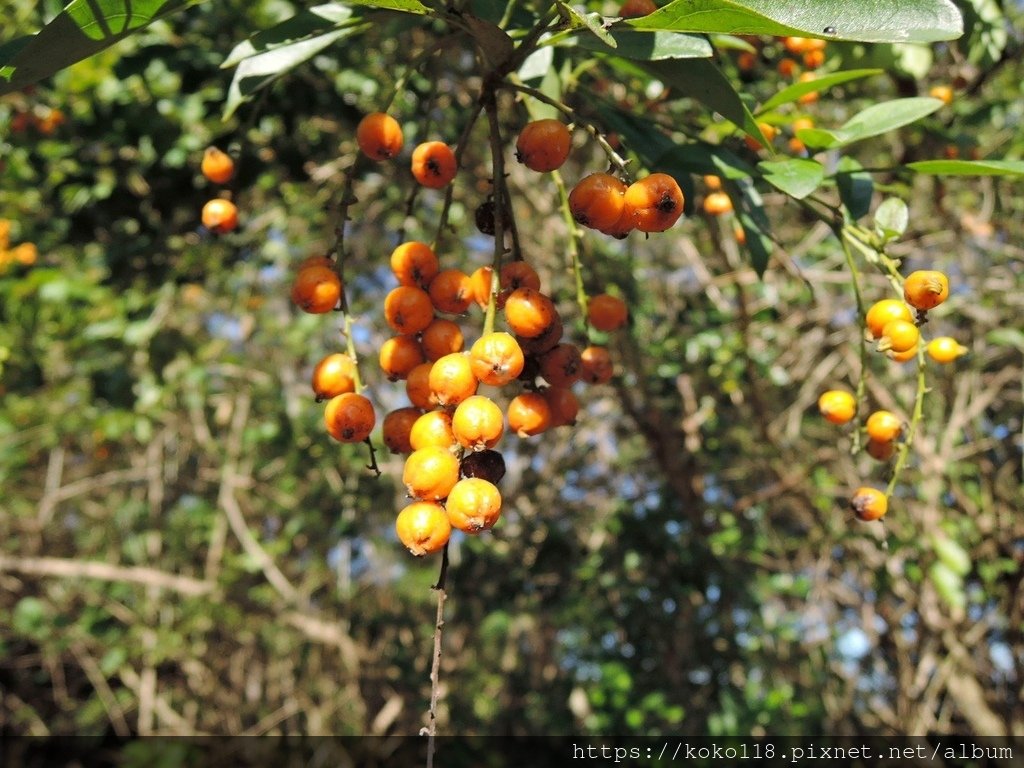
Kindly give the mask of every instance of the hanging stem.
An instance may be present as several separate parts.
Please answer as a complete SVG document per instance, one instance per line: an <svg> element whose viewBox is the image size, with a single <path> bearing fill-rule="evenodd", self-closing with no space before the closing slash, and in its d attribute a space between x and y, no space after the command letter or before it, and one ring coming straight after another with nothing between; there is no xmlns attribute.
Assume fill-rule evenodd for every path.
<svg viewBox="0 0 1024 768"><path fill-rule="evenodd" d="M892 475L886 489L886 498L891 497L907 463L917 429L923 417L924 400L927 392L925 346L921 345L918 350L917 361L917 383L914 406L910 423L905 441L900 444L898 448L897 458L892 471Z"/></svg>
<svg viewBox="0 0 1024 768"><path fill-rule="evenodd" d="M446 580L449 562L448 555L448 543L442 549L442 560L437 583L432 587L437 593L437 606L435 623L433 655L430 677L431 685L431 693L428 725L426 730L428 738L426 768L433 768L433 762L435 750L437 707L440 696L440 686L439 677L442 646L442 635L444 623L443 616L446 599Z"/></svg>
<svg viewBox="0 0 1024 768"><path fill-rule="evenodd" d="M851 277L851 282L855 298L859 321L863 322L866 316L866 312L860 287L860 276L852 252L841 228L832 230L840 242ZM860 370L855 391L855 395L858 413L861 411L861 405L865 397L868 372L868 345L866 335L862 332L860 336L859 354ZM861 433L859 428L854 431L851 452L856 455L861 449Z"/></svg>
<svg viewBox="0 0 1024 768"><path fill-rule="evenodd" d="M569 207L568 192L560 171L552 171L552 177L558 191L561 211L569 233L568 246L572 269L574 276L576 299L582 317L589 326L588 315L588 298L584 284L579 245L581 238L581 233Z"/></svg>
<svg viewBox="0 0 1024 768"><path fill-rule="evenodd" d="M495 92L493 87L486 85L480 98L488 118L492 163L493 187L495 215L494 220L494 251L492 265L490 295L484 318L483 334L493 333L496 313L497 295L500 289L500 273L505 249L504 245L505 233L505 211L511 208L510 203L506 200L507 192L504 180L503 146L501 139Z"/></svg>

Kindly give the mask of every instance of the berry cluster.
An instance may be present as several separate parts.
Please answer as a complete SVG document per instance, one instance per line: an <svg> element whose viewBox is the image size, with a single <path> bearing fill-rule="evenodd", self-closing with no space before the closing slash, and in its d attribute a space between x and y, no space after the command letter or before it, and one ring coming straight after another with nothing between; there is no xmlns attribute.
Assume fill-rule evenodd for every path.
<svg viewBox="0 0 1024 768"><path fill-rule="evenodd" d="M28 241L11 248L10 241L11 221L4 219L0 219L0 274L6 271L10 265L15 264L30 266L35 263L38 257L38 250L36 245Z"/></svg>
<svg viewBox="0 0 1024 768"><path fill-rule="evenodd" d="M203 207L201 213L201 220L204 227L217 234L227 234L238 227L238 208L232 201L223 197L210 199ZM235 171L235 164L231 156L216 147L212 146L205 150L201 163L201 172L209 182L221 185L226 184L233 178Z"/></svg>

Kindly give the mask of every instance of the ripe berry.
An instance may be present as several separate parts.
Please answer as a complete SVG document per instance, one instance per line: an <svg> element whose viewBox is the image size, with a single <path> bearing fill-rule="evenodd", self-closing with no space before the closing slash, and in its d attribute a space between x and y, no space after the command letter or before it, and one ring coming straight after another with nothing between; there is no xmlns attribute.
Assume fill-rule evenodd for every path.
<svg viewBox="0 0 1024 768"><path fill-rule="evenodd" d="M478 385L478 381L473 373L469 357L464 353L453 353L444 356L435 361L429 376L429 381L431 392L435 401L443 407L455 406L476 393Z"/></svg>
<svg viewBox="0 0 1024 768"><path fill-rule="evenodd" d="M569 206L574 219L583 226L600 230L611 227L617 223L625 206L624 197L627 188L619 179L606 173L595 173L587 176L577 183L569 195Z"/></svg>
<svg viewBox="0 0 1024 768"><path fill-rule="evenodd" d="M419 287L425 289L439 272L439 263L438 258L430 246L424 243L416 241L408 241L397 246L393 251L390 258L390 266L400 285Z"/></svg>
<svg viewBox="0 0 1024 768"><path fill-rule="evenodd" d="M398 336L386 340L381 346L379 353L379 362L382 372L392 381L408 378L409 372L426 361L420 343L413 336Z"/></svg>
<svg viewBox="0 0 1024 768"><path fill-rule="evenodd" d="M571 147L571 135L568 127L557 119L543 119L530 122L524 126L517 139L516 146L516 158L530 169L539 172L553 171L561 167L567 158Z"/></svg>
<svg viewBox="0 0 1024 768"><path fill-rule="evenodd" d="M427 410L435 406L429 384L429 374L433 366L433 362L424 362L412 369L406 378L406 393L411 403L419 409Z"/></svg>
<svg viewBox="0 0 1024 768"><path fill-rule="evenodd" d="M356 135L357 144L366 156L375 161L382 161L394 157L401 151L403 143L403 136L401 127L393 117L384 113L376 112L365 115L357 126Z"/></svg>
<svg viewBox="0 0 1024 768"><path fill-rule="evenodd" d="M856 399L851 393L841 390L830 390L825 392L819 397L818 408L824 418L830 422L838 425L845 424L852 420L856 412Z"/></svg>
<svg viewBox="0 0 1024 768"><path fill-rule="evenodd" d="M504 477L506 470L504 459L501 453L494 450L487 449L466 454L461 461L460 468L462 477L477 477L486 480L495 485Z"/></svg>
<svg viewBox="0 0 1024 768"><path fill-rule="evenodd" d="M643 232L658 232L665 231L677 221L683 212L684 196L678 184L672 176L662 173L654 173L629 185L624 195L625 206L633 212L633 222L636 229Z"/></svg>
<svg viewBox="0 0 1024 768"><path fill-rule="evenodd" d="M580 358L582 367L580 379L591 384L601 384L609 382L614 374L614 368L611 356L607 348L602 346L590 345L580 352Z"/></svg>
<svg viewBox="0 0 1024 768"><path fill-rule="evenodd" d="M883 299L873 304L867 312L865 320L868 331L873 339L877 339L881 337L886 324L893 320L913 321L913 314L909 306L905 303L896 299Z"/></svg>
<svg viewBox="0 0 1024 768"><path fill-rule="evenodd" d="M507 262L502 265L499 278L500 288L503 293L508 294L523 286L539 291L541 287L541 281L537 272L528 262L521 260Z"/></svg>
<svg viewBox="0 0 1024 768"><path fill-rule="evenodd" d="M734 208L730 197L724 192L713 192L706 196L703 203L703 209L705 213L715 216L731 212Z"/></svg>
<svg viewBox="0 0 1024 768"><path fill-rule="evenodd" d="M519 436L523 438L532 436L542 433L552 426L553 418L550 404L542 394L535 392L525 392L518 395L510 401L507 410L509 428Z"/></svg>
<svg viewBox="0 0 1024 768"><path fill-rule="evenodd" d="M555 347L562 338L564 328L560 317L556 316L555 320L544 332L533 338L516 337L525 355L541 355Z"/></svg>
<svg viewBox="0 0 1024 768"><path fill-rule="evenodd" d="M202 208L201 217L202 224L209 230L218 234L225 234L237 228L238 222L238 210L234 203L222 198L216 198L207 202Z"/></svg>
<svg viewBox="0 0 1024 768"><path fill-rule="evenodd" d="M907 277L904 286L904 298L910 305L919 310L925 311L933 308L945 301L949 294L948 278L943 272L931 270L920 270L912 273Z"/></svg>
<svg viewBox="0 0 1024 768"><path fill-rule="evenodd" d="M398 286L390 291L385 298L384 307L385 319L391 328L401 335L410 335L418 333L424 330L434 318L434 307L427 292L419 288L408 286Z"/></svg>
<svg viewBox="0 0 1024 768"><path fill-rule="evenodd" d="M497 521L500 515L502 499L499 491L495 485L483 478L467 478L459 481L451 491L445 505L447 514L452 527L471 534L491 528Z"/></svg>
<svg viewBox="0 0 1024 768"><path fill-rule="evenodd" d="M472 284L469 276L460 270L452 268L443 270L429 283L429 296L434 308L438 311L450 314L463 314L467 309L474 299Z"/></svg>
<svg viewBox="0 0 1024 768"><path fill-rule="evenodd" d="M619 15L623 18L637 18L649 15L657 10L657 5L651 0L624 0L619 10Z"/></svg>
<svg viewBox="0 0 1024 768"><path fill-rule="evenodd" d="M818 101L820 97L820 91L812 91L802 94L798 99L798 103L802 105L807 105ZM807 83L817 79L817 75L813 72L804 72L799 77L797 81L799 83Z"/></svg>
<svg viewBox="0 0 1024 768"><path fill-rule="evenodd" d="M895 452L895 443L892 441L877 441L870 438L866 445L865 449L869 456L878 461L887 461L892 458Z"/></svg>
<svg viewBox="0 0 1024 768"><path fill-rule="evenodd" d="M410 433L410 443L414 451L429 446L441 447L450 450L459 445L452 429L452 417L448 411L436 410L422 414L415 422Z"/></svg>
<svg viewBox="0 0 1024 768"><path fill-rule="evenodd" d="M318 314L329 312L337 306L342 294L342 282L335 272L330 268L315 265L302 268L297 274L293 282L290 294L292 301L302 310L307 313Z"/></svg>
<svg viewBox="0 0 1024 768"><path fill-rule="evenodd" d="M486 308L489 304L491 292L491 284L493 269L489 266L483 266L476 269L470 276L470 283L472 295L475 302L482 308Z"/></svg>
<svg viewBox="0 0 1024 768"><path fill-rule="evenodd" d="M802 59L804 65L806 69L811 70L817 69L824 64L826 57L825 51L821 49L809 50L803 54Z"/></svg>
<svg viewBox="0 0 1024 768"><path fill-rule="evenodd" d="M468 449L476 451L494 447L500 440L504 431L504 418L500 408L489 397L474 395L459 403L452 416L452 429L459 444Z"/></svg>
<svg viewBox="0 0 1024 768"><path fill-rule="evenodd" d="M421 415L421 411L413 407L404 407L389 412L385 417L382 424L382 430L383 440L388 449L394 453L403 454L411 453L413 449L411 443L411 429Z"/></svg>
<svg viewBox="0 0 1024 768"><path fill-rule="evenodd" d="M447 354L461 352L464 346L464 337L460 326L453 321L442 318L435 318L423 331L421 335L421 345L428 361L434 361Z"/></svg>
<svg viewBox="0 0 1024 768"><path fill-rule="evenodd" d="M474 375L482 383L494 386L502 386L516 379L524 368L524 355L520 346L513 336L504 332L493 332L483 336L474 343L470 350L470 361Z"/></svg>
<svg viewBox="0 0 1024 768"><path fill-rule="evenodd" d="M881 519L887 513L887 497L879 490L869 487L860 487L851 499L851 506L856 516L863 521L872 521Z"/></svg>
<svg viewBox="0 0 1024 768"><path fill-rule="evenodd" d="M579 401L570 388L566 387L551 387L544 390L543 395L548 402L552 413L552 427L568 425L574 425L580 408Z"/></svg>
<svg viewBox="0 0 1024 768"><path fill-rule="evenodd" d="M945 364L955 360L969 351L967 348L961 345L953 337L937 337L928 343L926 350L927 354L936 362Z"/></svg>
<svg viewBox="0 0 1024 768"><path fill-rule="evenodd" d="M407 506L400 511L396 521L396 532L401 542L415 557L440 551L449 541L452 528L444 507L437 502L419 501Z"/></svg>
<svg viewBox="0 0 1024 768"><path fill-rule="evenodd" d="M769 143L773 141L779 130L773 125L763 122L758 122L757 125L764 137ZM744 135L744 141L748 148L755 152L764 149L764 145L757 139L749 135Z"/></svg>
<svg viewBox="0 0 1024 768"><path fill-rule="evenodd" d="M371 402L364 396L354 393L344 393L331 399L325 407L324 418L328 433L336 440L346 443L360 442L368 438L375 424L375 413Z"/></svg>
<svg viewBox="0 0 1024 768"><path fill-rule="evenodd" d="M445 143L438 141L430 141L419 144L412 153L411 168L413 176L423 186L434 189L439 189L448 185L454 178L457 172L457 160L453 150Z"/></svg>
<svg viewBox="0 0 1024 768"><path fill-rule="evenodd" d="M587 305L588 319L589 323L594 329L605 332L614 331L626 324L628 313L627 305L621 298L604 293L590 298Z"/></svg>
<svg viewBox="0 0 1024 768"><path fill-rule="evenodd" d="M894 414L883 409L872 413L866 421L866 429L870 439L881 442L892 442L902 433L902 421Z"/></svg>
<svg viewBox="0 0 1024 768"><path fill-rule="evenodd" d="M300 271L305 268L311 266L318 266L325 267L333 271L334 267L334 262L330 257L323 255L314 255L305 258L297 267L297 271Z"/></svg>
<svg viewBox="0 0 1024 768"><path fill-rule="evenodd" d="M550 327L557 315L556 309L551 299L533 288L521 287L513 291L507 298L504 309L506 322L512 331L519 336L530 338L537 337Z"/></svg>
<svg viewBox="0 0 1024 768"><path fill-rule="evenodd" d="M540 357L540 371L545 380L553 387L568 387L581 377L583 370L583 366L580 351L576 346L570 343L560 343Z"/></svg>
<svg viewBox="0 0 1024 768"><path fill-rule="evenodd" d="M953 99L953 91L951 87L947 85L936 85L929 89L929 96L941 100L947 105L951 104Z"/></svg>
<svg viewBox="0 0 1024 768"><path fill-rule="evenodd" d="M459 461L448 449L438 446L428 446L413 451L406 459L403 471L403 483L411 497L419 499L434 500L445 499L458 480L459 468Z"/></svg>
<svg viewBox="0 0 1024 768"><path fill-rule="evenodd" d="M889 321L884 327L877 348L880 352L891 351L897 354L907 352L917 346L920 335L919 329L914 323L896 319Z"/></svg>
<svg viewBox="0 0 1024 768"><path fill-rule="evenodd" d="M797 63L794 59L788 58L783 58L778 61L777 70L780 75L786 78L792 78L797 70Z"/></svg>
<svg viewBox="0 0 1024 768"><path fill-rule="evenodd" d="M201 171L205 178L213 183L222 184L227 183L232 178L235 168L234 162L228 154L216 147L212 146L205 150L201 163Z"/></svg>
<svg viewBox="0 0 1024 768"><path fill-rule="evenodd" d="M312 388L318 402L342 394L355 391L355 363L349 355L342 353L334 353L326 356L315 366L312 377Z"/></svg>
<svg viewBox="0 0 1024 768"><path fill-rule="evenodd" d="M702 179L705 185L710 192L720 191L722 188L722 183L720 177L712 174L703 175Z"/></svg>
<svg viewBox="0 0 1024 768"><path fill-rule="evenodd" d="M914 344L911 348L902 352L895 352L891 350L886 355L892 360L896 362L903 363L907 362L916 358L918 354L919 348L919 344Z"/></svg>

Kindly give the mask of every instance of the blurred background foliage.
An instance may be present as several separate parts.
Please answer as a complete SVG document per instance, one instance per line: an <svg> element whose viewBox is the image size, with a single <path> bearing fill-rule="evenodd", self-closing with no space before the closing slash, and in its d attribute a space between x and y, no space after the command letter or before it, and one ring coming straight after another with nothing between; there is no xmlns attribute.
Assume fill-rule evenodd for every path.
<svg viewBox="0 0 1024 768"><path fill-rule="evenodd" d="M762 281L732 237L732 223L700 214L700 176L687 178L692 214L666 235L615 241L588 234L583 247L587 289L618 291L631 305L631 328L608 339L619 366L614 385L579 390L584 407L578 426L528 440L506 437L505 514L493 534L453 540L439 723L441 733L1024 734L1024 536L1022 366L1024 191L1012 179L911 176L893 169L902 162L947 156L1023 158L1020 6L979 0L964 5L968 34L954 43L925 46L830 44L824 70L882 66L887 74L833 88L815 104L782 107L771 117L783 130L802 114L833 127L870 102L953 84L955 101L914 126L844 151L874 173L873 207L887 194L907 200L911 226L893 250L909 268L946 269L955 288L927 330L957 337L972 353L944 369L930 364L924 424L884 526L857 523L845 503L858 484L885 481L885 468L849 451L849 435L821 420L814 405L821 390L856 384L860 330L846 262L829 226L777 192L764 192L777 247ZM0 266L0 722L17 733L416 733L426 717L437 561L409 558L393 535L402 459L381 454L382 477L367 472L365 446L339 447L327 437L307 383L313 363L343 346L340 317L302 316L287 299L295 263L326 248L357 121L390 91L405 51L421 48L436 30L384 14L357 43L325 50L221 120L232 72L219 67L236 43L298 9L284 0L233 1L197 6L29 90L0 99L0 218L10 222L10 244L35 243L38 256ZM386 335L379 304L391 285L386 260L398 236L432 240L442 197L423 192L409 204L410 177L402 164L372 169L357 180L346 270L358 348L379 416L405 403L401 388L381 379L374 351ZM722 131L707 111L635 70L610 72L597 54L587 66L555 60L568 101L592 118L600 104L710 137ZM451 54L412 74L394 106L410 144L426 136L455 142L474 94L473 59ZM581 339L556 192L513 164L510 179L524 249ZM469 271L490 261L491 242L473 229L472 212L488 193L487 133L478 125L458 182L441 262ZM198 226L198 210L215 191L197 172L201 152L211 142L236 153L240 171L230 190L244 217L239 232L218 239ZM717 60L753 104L781 89L779 40L765 40L752 68L723 48ZM870 356L869 401L909 417L914 370ZM601 167L601 155L578 133L566 180ZM0 13L17 33L39 27L38 10L0 0ZM886 278L861 264L867 301L891 294ZM508 137L527 119L523 105L502 102ZM721 140L751 160L738 138Z"/></svg>

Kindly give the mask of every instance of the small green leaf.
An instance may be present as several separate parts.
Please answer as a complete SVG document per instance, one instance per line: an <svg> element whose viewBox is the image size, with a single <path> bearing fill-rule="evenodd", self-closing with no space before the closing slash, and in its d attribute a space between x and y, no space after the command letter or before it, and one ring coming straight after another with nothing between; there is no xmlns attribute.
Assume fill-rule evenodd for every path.
<svg viewBox="0 0 1024 768"><path fill-rule="evenodd" d="M825 170L819 162L806 159L788 159L779 161L763 161L757 165L764 175L765 180L780 190L797 199L802 199L816 190L825 177Z"/></svg>
<svg viewBox="0 0 1024 768"><path fill-rule="evenodd" d="M928 97L913 97L874 104L855 115L842 126L835 130L807 129L799 131L798 135L808 147L823 149L840 148L861 140L879 135L914 122L944 106L941 100Z"/></svg>
<svg viewBox="0 0 1024 768"><path fill-rule="evenodd" d="M964 31L961 14L950 0L875 0L871 2L853 3L831 0L675 0L652 14L628 22L633 26L644 29L667 29L691 32L786 36L790 35L870 42L931 42L959 38Z"/></svg>
<svg viewBox="0 0 1024 768"><path fill-rule="evenodd" d="M745 245L750 254L752 266L759 277L763 277L771 256L773 244L770 234L770 224L765 211L762 198L751 180L743 180L737 183L725 177L722 183L736 205L736 214L746 237Z"/></svg>
<svg viewBox="0 0 1024 768"><path fill-rule="evenodd" d="M961 578L965 576L971 571L971 560L969 554L956 542L951 539L940 537L935 537L932 542L934 550L940 561Z"/></svg>
<svg viewBox="0 0 1024 768"><path fill-rule="evenodd" d="M846 207L852 220L856 220L864 216L869 212L874 189L872 176L865 171L860 163L849 157L844 157L839 161L835 176L841 201Z"/></svg>
<svg viewBox="0 0 1024 768"><path fill-rule="evenodd" d="M309 8L282 22L256 34L236 46L221 65L221 69L233 67L245 59L285 45L328 32L341 26L352 19L353 13L351 7L333 3Z"/></svg>
<svg viewBox="0 0 1024 768"><path fill-rule="evenodd" d="M991 331L986 334L986 343L996 346L1005 346L1014 347L1024 352L1024 332L1015 328L1000 328Z"/></svg>
<svg viewBox="0 0 1024 768"><path fill-rule="evenodd" d="M874 215L875 225L882 237L887 241L897 238L905 232L909 222L909 211L905 202L898 198L887 198L877 208Z"/></svg>
<svg viewBox="0 0 1024 768"><path fill-rule="evenodd" d="M757 110L758 114L767 112L787 103L795 102L802 96L811 93L824 91L836 85L881 74L885 71L879 68L867 69L848 70L821 76L809 81L795 83L784 88L769 99Z"/></svg>
<svg viewBox="0 0 1024 768"><path fill-rule="evenodd" d="M963 580L959 575L943 562L934 562L929 571L929 577L943 601L955 608L963 608L966 604L966 596L963 589Z"/></svg>
<svg viewBox="0 0 1024 768"><path fill-rule="evenodd" d="M994 176L1017 176L1024 175L1024 161L1004 160L927 160L908 163L907 167L919 173L938 175Z"/></svg>
<svg viewBox="0 0 1024 768"><path fill-rule="evenodd" d="M691 58L709 58L712 54L711 44L705 38L681 33L658 31L652 32L618 28L608 29L608 34L615 42L614 48L591 35L577 35L561 40L559 46L574 46L590 51L612 53L631 59L645 61Z"/></svg>
<svg viewBox="0 0 1024 768"><path fill-rule="evenodd" d="M558 7L569 22L573 29L584 29L588 30L603 43L613 49L617 46L615 39L610 35L606 27L606 20L601 14L594 12L584 13L565 2L559 0Z"/></svg>

